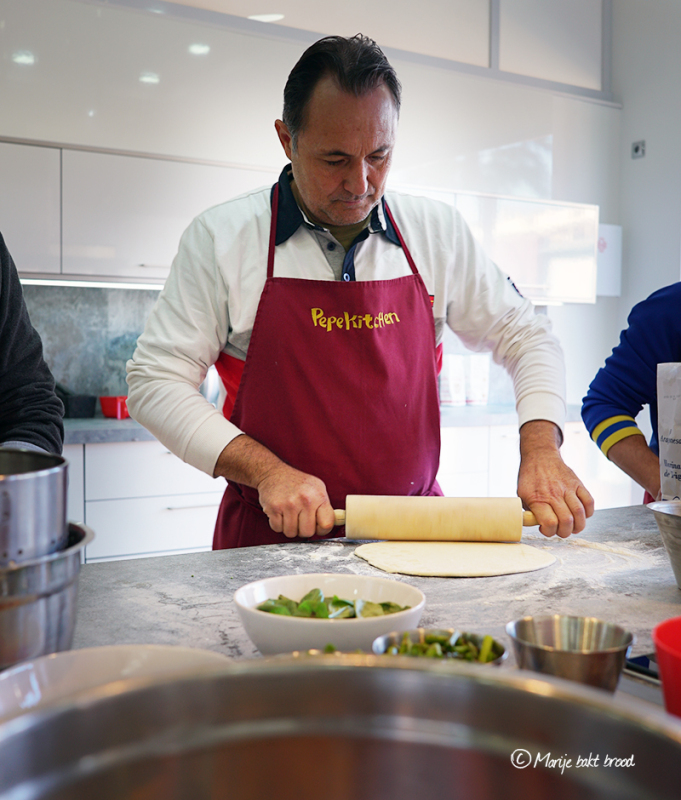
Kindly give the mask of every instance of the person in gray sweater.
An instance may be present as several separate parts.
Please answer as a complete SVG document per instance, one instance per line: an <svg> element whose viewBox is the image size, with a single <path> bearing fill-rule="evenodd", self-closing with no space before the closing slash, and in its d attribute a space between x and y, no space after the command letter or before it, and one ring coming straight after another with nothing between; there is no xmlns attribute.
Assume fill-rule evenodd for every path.
<svg viewBox="0 0 681 800"><path fill-rule="evenodd" d="M62 452L64 433L63 424L64 406L55 393L55 380L44 358L41 338L30 321L16 267L0 233L0 447L24 448L58 454Z"/></svg>

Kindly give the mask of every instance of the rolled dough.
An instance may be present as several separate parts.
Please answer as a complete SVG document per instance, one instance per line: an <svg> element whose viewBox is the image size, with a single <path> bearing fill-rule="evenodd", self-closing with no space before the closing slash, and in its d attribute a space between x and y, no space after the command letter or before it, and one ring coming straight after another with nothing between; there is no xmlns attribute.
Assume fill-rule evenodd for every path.
<svg viewBox="0 0 681 800"><path fill-rule="evenodd" d="M482 542L416 542L382 541L359 546L353 553L379 569L388 572L424 576L457 577L483 577L534 571L552 564L556 559L551 555L536 548L517 542L502 543Z"/></svg>

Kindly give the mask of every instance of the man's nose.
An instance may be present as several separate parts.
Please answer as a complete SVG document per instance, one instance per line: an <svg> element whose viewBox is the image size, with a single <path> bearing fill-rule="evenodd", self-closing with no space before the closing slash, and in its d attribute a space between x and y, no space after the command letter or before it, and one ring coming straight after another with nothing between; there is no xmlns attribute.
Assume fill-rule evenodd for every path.
<svg viewBox="0 0 681 800"><path fill-rule="evenodd" d="M366 194L368 190L368 167L363 161L355 164L351 164L345 178L345 189L355 196L362 196Z"/></svg>

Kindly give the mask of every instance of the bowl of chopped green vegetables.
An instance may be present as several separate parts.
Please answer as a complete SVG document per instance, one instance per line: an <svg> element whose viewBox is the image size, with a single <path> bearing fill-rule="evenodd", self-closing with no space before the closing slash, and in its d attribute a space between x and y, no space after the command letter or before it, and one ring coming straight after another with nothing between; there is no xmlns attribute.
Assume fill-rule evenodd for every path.
<svg viewBox="0 0 681 800"><path fill-rule="evenodd" d="M376 654L443 659L462 662L499 665L507 656L505 647L491 636L459 631L452 629L435 629L417 628L417 629L394 632L379 637L373 642L372 651Z"/></svg>
<svg viewBox="0 0 681 800"><path fill-rule="evenodd" d="M317 573L274 577L253 582L235 591L234 599L241 621L249 637L264 656L314 649L322 650L330 644L340 651L370 650L375 639L391 631L412 628L418 625L425 605L425 595L418 589L402 581L362 575Z"/></svg>

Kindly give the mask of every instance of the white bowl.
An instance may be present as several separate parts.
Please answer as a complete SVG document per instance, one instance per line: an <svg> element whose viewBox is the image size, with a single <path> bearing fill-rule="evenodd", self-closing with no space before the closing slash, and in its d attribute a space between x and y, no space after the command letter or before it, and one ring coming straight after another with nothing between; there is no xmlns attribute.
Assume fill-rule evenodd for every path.
<svg viewBox="0 0 681 800"><path fill-rule="evenodd" d="M121 679L164 676L230 663L228 657L208 650L174 646L150 645L116 645L73 650L44 656L18 664L0 673L0 720L2 721L48 704L67 699L73 699L80 693Z"/></svg>
<svg viewBox="0 0 681 800"><path fill-rule="evenodd" d="M321 573L280 576L257 581L240 587L233 596L243 625L249 637L264 656L301 650L322 649L329 643L343 651L365 650L370 653L374 639L386 633L418 627L425 603L425 595L413 586L396 580L350 574L329 574ZM336 594L339 598L349 600L361 599L376 602L394 602L402 606L411 606L407 610L379 617L340 619L325 619L290 617L256 610L257 605L280 594L298 602L312 588L320 588L325 597Z"/></svg>

